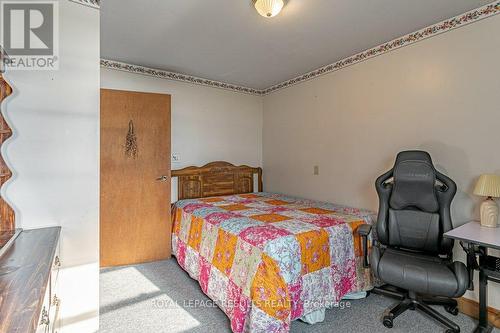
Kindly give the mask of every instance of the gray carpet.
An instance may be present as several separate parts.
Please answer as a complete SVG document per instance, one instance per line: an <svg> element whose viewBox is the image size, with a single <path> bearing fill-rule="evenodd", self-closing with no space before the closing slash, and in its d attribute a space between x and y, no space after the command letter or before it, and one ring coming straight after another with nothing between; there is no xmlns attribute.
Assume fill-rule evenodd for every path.
<svg viewBox="0 0 500 333"><path fill-rule="evenodd" d="M106 333L149 332L189 333L230 332L229 320L219 308L196 306L195 301L210 305L210 301L202 292L197 282L189 277L178 265L174 258L170 260L139 265L102 269L100 276L100 332ZM406 332L432 333L445 331L442 327L414 311L409 311L397 318L393 329L389 330L382 325L381 318L384 311L396 300L372 294L367 299L350 301L350 307L327 310L325 322L309 325L300 321L293 321L291 331L292 333L347 332L389 332L393 333ZM461 332L472 332L476 322L462 313L455 317L445 313L461 327ZM444 313L442 309L437 309Z"/></svg>

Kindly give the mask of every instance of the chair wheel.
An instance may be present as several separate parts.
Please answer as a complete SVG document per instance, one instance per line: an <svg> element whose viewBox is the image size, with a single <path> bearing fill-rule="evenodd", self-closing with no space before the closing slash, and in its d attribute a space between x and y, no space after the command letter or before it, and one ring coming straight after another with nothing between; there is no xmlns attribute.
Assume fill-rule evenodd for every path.
<svg viewBox="0 0 500 333"><path fill-rule="evenodd" d="M383 325L388 328L393 328L393 319L389 316L384 316L383 321Z"/></svg>
<svg viewBox="0 0 500 333"><path fill-rule="evenodd" d="M458 308L455 306L445 306L445 310L449 313L455 316L457 316L459 311L458 312Z"/></svg>
<svg viewBox="0 0 500 333"><path fill-rule="evenodd" d="M458 330L452 329L448 329L444 332L447 333L458 333L460 332L459 328Z"/></svg>

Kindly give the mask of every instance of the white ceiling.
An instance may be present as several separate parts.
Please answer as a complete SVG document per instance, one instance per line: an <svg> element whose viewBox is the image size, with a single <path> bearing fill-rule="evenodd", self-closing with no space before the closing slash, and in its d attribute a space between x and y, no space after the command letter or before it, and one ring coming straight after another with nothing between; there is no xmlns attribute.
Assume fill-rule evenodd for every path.
<svg viewBox="0 0 500 333"><path fill-rule="evenodd" d="M377 45L491 2L491 0L290 0L278 16L270 19L263 18L253 9L252 0L102 0L101 5L101 54L102 58L192 75L258 89L262 89L339 60Z"/></svg>

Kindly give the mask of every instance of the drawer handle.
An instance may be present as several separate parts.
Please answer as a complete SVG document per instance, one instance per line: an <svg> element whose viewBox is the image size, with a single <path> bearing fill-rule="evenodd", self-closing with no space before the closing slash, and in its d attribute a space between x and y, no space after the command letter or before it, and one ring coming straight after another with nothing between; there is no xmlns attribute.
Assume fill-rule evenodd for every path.
<svg viewBox="0 0 500 333"><path fill-rule="evenodd" d="M42 312L40 322L40 326L47 325L47 327L50 323L49 315L44 305Z"/></svg>
<svg viewBox="0 0 500 333"><path fill-rule="evenodd" d="M52 306L53 305L57 307L60 305L60 298L59 298L54 294L52 302Z"/></svg>
<svg viewBox="0 0 500 333"><path fill-rule="evenodd" d="M59 256L56 256L54 260L54 266L56 267L60 267L61 265L60 259Z"/></svg>

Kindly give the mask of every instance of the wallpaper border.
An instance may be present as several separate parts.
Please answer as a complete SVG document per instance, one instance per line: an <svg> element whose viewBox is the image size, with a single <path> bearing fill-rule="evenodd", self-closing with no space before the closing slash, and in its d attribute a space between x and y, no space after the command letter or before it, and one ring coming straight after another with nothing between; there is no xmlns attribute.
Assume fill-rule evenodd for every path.
<svg viewBox="0 0 500 333"><path fill-rule="evenodd" d="M369 59L412 44L483 19L500 13L500 0L465 13L387 42L338 61L285 81L264 89L256 89L208 79L201 78L189 75L162 70L105 59L101 59L100 64L102 67L166 79L201 85L255 95L265 95L312 79L364 61ZM99 0L72 0L70 1L89 2L95 2L99 3Z"/></svg>
<svg viewBox="0 0 500 333"><path fill-rule="evenodd" d="M179 73L156 69L138 65L129 64L111 60L101 59L100 62L101 67L134 73L166 79L207 86L217 88L250 94L258 95L262 95L262 90L250 88L242 86L206 79Z"/></svg>
<svg viewBox="0 0 500 333"><path fill-rule="evenodd" d="M69 1L83 5L94 8L100 9L100 4L101 0L69 0Z"/></svg>

